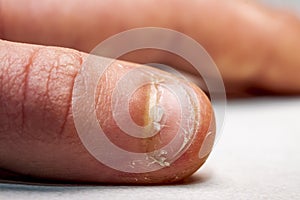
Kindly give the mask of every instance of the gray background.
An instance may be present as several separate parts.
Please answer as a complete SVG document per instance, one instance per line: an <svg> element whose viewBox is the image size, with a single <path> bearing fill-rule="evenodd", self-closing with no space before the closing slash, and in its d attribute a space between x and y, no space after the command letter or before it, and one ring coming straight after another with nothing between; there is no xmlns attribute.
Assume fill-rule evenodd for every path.
<svg viewBox="0 0 300 200"><path fill-rule="evenodd" d="M300 16L300 0L257 0L260 1L266 4L266 5L270 5L276 7L291 9L292 10Z"/></svg>

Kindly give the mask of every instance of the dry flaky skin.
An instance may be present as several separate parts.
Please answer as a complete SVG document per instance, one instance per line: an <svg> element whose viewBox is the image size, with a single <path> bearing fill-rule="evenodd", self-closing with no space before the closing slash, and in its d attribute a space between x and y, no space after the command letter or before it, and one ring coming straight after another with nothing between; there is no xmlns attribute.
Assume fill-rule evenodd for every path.
<svg viewBox="0 0 300 200"><path fill-rule="evenodd" d="M81 181L115 183L167 183L181 180L190 175L202 165L208 156L199 159L198 154L206 134L210 129L215 130L210 125L213 120L211 106L208 99L200 89L191 84L197 95L200 107L194 110L200 114L200 124L197 128L196 135L187 151L169 167L153 172L141 174L132 174L114 170L100 163L88 153L78 138L74 124L71 106L72 91L75 77L82 64L86 58L87 54L68 49L53 47L37 46L0 41L0 167L20 174L49 179L54 179L72 181ZM171 129L165 132L166 136L162 137L158 141L152 138L143 142L138 142L129 137L113 138L120 132L112 119L110 108L110 92L115 86L117 80L128 70L139 65L119 61L106 71L98 86L97 113L100 123L110 138L118 145L126 149L134 149L138 152L153 149L154 143L166 143L177 133ZM149 89L146 85L135 93L131 102L131 113L134 120L141 124L148 120L146 115L149 98ZM165 125L179 128L176 123L179 110L175 110L177 105L167 92L164 102L174 109L165 111L169 118ZM120 68L119 64L125 67Z"/></svg>
<svg viewBox="0 0 300 200"><path fill-rule="evenodd" d="M300 92L300 83L298 78L300 71L300 58L298 54L300 46L300 21L291 14L263 8L250 2L234 0L222 1L213 0L187 1L174 0L160 1L135 1L134 3L121 0L109 1L73 0L62 2L58 0L30 1L13 0L9 1L2 1L0 3L0 38L9 40L70 47L87 52L104 39L121 31L136 27L155 26L168 28L183 32L201 43L213 57L219 68L227 85L230 90L243 90L249 87L256 87L276 92ZM206 158L198 159L198 153L212 119L212 111L208 100L199 89L195 87L201 103L202 122L195 139L186 153L168 168L152 173L139 175L117 172L101 164L90 155L82 145L77 136L72 117L71 96L74 78L87 54L72 50L60 48L24 45L0 41L0 167L22 174L45 178L84 181L123 183L162 183L176 181L188 176L201 166ZM183 70L193 72L188 64L170 55L156 51L142 51L124 56L130 61L151 62L161 62L173 65ZM146 95L150 89L146 87L135 94L131 106L137 113L131 113L136 122L142 124L148 121L147 111L148 103ZM100 95L98 99L98 115L100 123L111 127L110 139L120 146L127 147L112 134L118 132L112 121L103 119L100 110L106 110L104 97ZM154 138L140 142L126 135L121 139L132 143L128 148L138 151L151 150L158 140ZM99 86L100 91L108 91L119 75L126 71L106 71L111 77L110 82ZM161 143L167 142L172 136L171 131ZM136 65L128 64L130 68ZM139 116L144 116L142 120Z"/></svg>
<svg viewBox="0 0 300 200"><path fill-rule="evenodd" d="M202 44L211 55L217 64L223 76L228 90L243 90L249 87L255 87L281 93L289 92L300 93L300 82L298 78L300 71L300 59L298 55L300 51L300 20L291 13L269 9L256 5L254 1L230 0L225 1L211 0L192 0L187 2L179 0L155 1L144 0L135 2L119 0L109 1L75 0L62 2L58 0L28 1L10 0L12 1L1 1L1 25L0 32L3 39L69 47L88 52L100 42L108 37L125 30L138 27L155 26L168 28L180 31L190 36ZM142 53L143 61L139 53L127 57L128 60L145 62L150 61L159 61L189 70L188 66L182 65L178 59L154 51L151 53L146 51Z"/></svg>

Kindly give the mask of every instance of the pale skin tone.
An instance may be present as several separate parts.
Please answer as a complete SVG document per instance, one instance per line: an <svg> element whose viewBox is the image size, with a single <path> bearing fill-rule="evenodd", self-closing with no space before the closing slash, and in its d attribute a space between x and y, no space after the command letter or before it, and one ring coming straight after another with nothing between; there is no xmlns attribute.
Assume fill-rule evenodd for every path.
<svg viewBox="0 0 300 200"><path fill-rule="evenodd" d="M300 82L298 77L300 73L300 20L291 13L269 9L255 4L237 0L223 1L154 1L136 1L132 3L124 1L62 1L0 1L0 86L0 168L24 175L48 179L86 182L109 183L133 183L138 184L175 182L186 178L198 169L205 161L207 157L199 158L198 154L204 143L204 139L208 132L214 132L212 111L208 98L195 84L189 84L197 94L200 105L198 112L202 119L195 131L195 136L187 152L168 167L158 171L141 174L121 172L110 168L99 162L88 153L78 138L74 124L71 102L74 80L89 51L102 40L121 31L133 28L151 26L169 28L185 33L203 45L217 64L229 92L243 92L250 88L256 88L282 94L300 94ZM131 69L139 67L139 65L127 62L118 61L104 73L106 78L101 79L98 86L97 101L97 117L112 141L122 147L137 151L148 151L159 145L165 144L174 136L179 112L176 102L166 90L163 103L171 107L166 113L169 117L166 123L170 128L165 129L163 137L142 140L123 135L114 122L110 111L111 93L121 76ZM184 62L165 53L157 51L140 51L121 58L133 62L160 62L174 66L192 75L196 73ZM130 114L137 124L144 125L149 121L148 110L149 100L151 95L149 87L145 86L136 92L132 97ZM208 153L212 147L208 145ZM125 67L120 68L118 63Z"/></svg>

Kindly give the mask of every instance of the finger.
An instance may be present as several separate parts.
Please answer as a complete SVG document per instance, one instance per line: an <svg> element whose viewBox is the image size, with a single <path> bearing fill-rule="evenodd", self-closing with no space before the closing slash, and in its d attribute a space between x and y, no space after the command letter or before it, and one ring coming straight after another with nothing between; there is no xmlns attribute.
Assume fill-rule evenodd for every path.
<svg viewBox="0 0 300 200"><path fill-rule="evenodd" d="M215 132L214 121L210 104L206 96L194 85L188 84L188 88L195 92L197 101L190 99L190 103L193 108L185 114L193 113L194 119L188 123L189 130L182 126L181 116L186 111L182 108L173 92L162 84L159 80L168 80L170 75L148 67L144 67L131 63L117 61L107 68L97 84L95 106L97 120L109 141L113 144L110 149L102 149L108 144L93 142L99 140L100 134L90 140L92 146L87 146L82 137L87 137L92 134L89 116L81 117L91 107L85 99L88 94L78 94L74 86L75 79L79 74L82 64L88 60L87 54L64 48L39 46L1 41L0 46L0 167L20 174L49 179L74 181L118 183L164 183L178 181L192 174L203 164L211 150ZM137 70L137 79L144 74L151 76L154 82L149 83L137 88L130 98L129 110L132 120L139 126L152 125L140 133L146 138L137 138L122 130L117 122L117 117L123 119L122 109L112 110L113 106L123 104L122 89L117 90L117 103L114 105L113 92L120 81L125 81L124 90L132 84L132 79L125 79L128 73ZM132 171L128 172L128 161L131 154L116 160L118 166L112 166L100 160L92 153L95 149L102 150L103 155L111 153L110 157L112 161L119 156L114 154L115 146L125 151L145 154L147 159L131 162ZM174 155L180 157L169 161L171 151L156 153L165 146L173 142L178 131L183 133L180 137L183 141L179 150ZM152 111L153 106L161 106L163 112L157 116ZM187 83L171 76L170 79L177 81L178 88ZM158 134L148 137L153 129L158 127ZM85 101L78 108L73 99ZM100 64L104 58L98 58L97 62L91 64L87 67ZM144 163L151 162L144 168L140 168ZM88 75L86 81L92 80L92 75ZM87 126L82 134L82 129L77 128ZM77 109L82 112L74 113ZM86 84L86 88L93 87ZM74 91L75 97L71 98ZM170 83L166 81L165 86ZM187 149L183 153L182 149Z"/></svg>
<svg viewBox="0 0 300 200"><path fill-rule="evenodd" d="M268 9L257 5L253 2L236 0L224 1L192 1L186 2L178 1L166 2L150 1L140 1L133 4L126 1L63 1L26 1L14 0L12 1L2 1L1 12L2 25L1 29L2 37L11 40L71 47L88 52L106 38L122 31L132 28L150 26L164 27L180 31L190 36L203 45L213 58L219 68L229 90L244 90L250 87L266 89L275 92L285 92L300 93L300 83L298 79L300 60L298 54L300 46L300 22L292 13ZM149 50L127 55L126 59L131 61L144 63L149 62L159 62L175 66L190 72L194 72L192 67L173 55ZM176 41L177 45L181 41Z"/></svg>

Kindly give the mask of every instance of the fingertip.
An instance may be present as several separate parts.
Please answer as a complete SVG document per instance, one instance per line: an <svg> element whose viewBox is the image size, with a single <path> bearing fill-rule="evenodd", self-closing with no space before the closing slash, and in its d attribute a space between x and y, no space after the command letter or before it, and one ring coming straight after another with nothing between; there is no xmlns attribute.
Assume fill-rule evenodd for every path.
<svg viewBox="0 0 300 200"><path fill-rule="evenodd" d="M205 161L207 156L199 158L199 152L213 119L211 106L208 99L202 91L194 85L159 70L126 62L116 61L112 68L108 68L98 82L96 92L91 95L94 99L96 105L91 109L90 101L85 101L87 93L76 93L78 83L76 80L82 71L81 61L85 63L88 59L86 53L79 57L78 52L52 47L38 53L31 67L37 71L30 75L34 83L35 88L27 88L25 93L31 101L23 105L31 125L26 132L12 124L9 130L2 134L7 136L7 140L2 140L1 167L18 173L41 178L61 181L125 184L162 184L180 181L195 172ZM27 51L32 52L36 46L15 44L9 44L20 50L17 54L4 47L0 50L10 56L12 62L8 64L11 69L18 69L16 59L28 59L31 55L24 56ZM100 133L89 124L94 111L96 116L96 125L100 125L106 136L101 138ZM7 103L14 111L16 107L14 103L23 104L23 94L13 94L21 100L16 101L6 100L0 103ZM41 99L39 95L34 96L27 91L34 90L34 94L44 92L43 85L54 86L52 90L45 90L47 95ZM3 97L8 97L12 91L8 88L2 91ZM70 70L65 63L69 65L71 60L75 71L71 71L74 75L70 76ZM1 118L7 121L13 118L2 113ZM52 105L50 113L42 105ZM7 77L15 79L16 73L10 73ZM45 67L56 69L45 73ZM43 79L41 75L48 75L50 79ZM63 131L56 131L62 128L59 122L63 122ZM65 58L60 62L58 66L57 58ZM85 74L89 82L92 75ZM83 89L90 89L91 85L86 85ZM129 118L123 118L128 110ZM34 140L28 134L39 138ZM125 124L120 128L122 119ZM27 112L28 108L35 113ZM85 127L83 133L80 127ZM51 118L44 117L51 114ZM12 133L21 133L14 136ZM105 59L99 57L100 61ZM75 103L80 100L84 102ZM98 151L95 155L94 150Z"/></svg>
<svg viewBox="0 0 300 200"><path fill-rule="evenodd" d="M117 78L112 78L108 80L117 80L113 83L111 82L107 85L118 87L114 84L120 84L120 79L124 78L132 70L137 70L137 76L141 76L145 75L144 84L137 87L127 96L130 98L129 105L130 119L119 110L115 110L117 114L108 114L112 105L110 104L111 100L106 100L107 103L103 110L98 108L98 116L103 126L103 129L110 141L119 147L129 152L141 153L145 153L145 160L140 160L132 165L133 170L129 172L124 169L121 182L137 184L148 184L177 182L189 176L193 173L204 163L212 149L215 133L214 121L212 108L209 100L200 88L174 76L156 69L141 66L127 67L133 64L123 62L123 69L129 69ZM128 123L122 125L132 128L120 128L116 122L120 119ZM135 126L131 126L130 123L134 123L142 129L134 130ZM104 77L116 76L114 74L110 74L109 69ZM128 84L132 84L133 80L126 80ZM121 103L124 98L120 97L118 103ZM99 112L106 113L104 118ZM151 81L147 81L147 77L151 77ZM119 166L119 171L122 171L122 166ZM138 162L144 162L141 166ZM121 108L125 108L125 103ZM116 115L119 119L114 119ZM140 127L148 127L144 129ZM123 85L123 88L128 86ZM128 160L131 154L129 153Z"/></svg>

